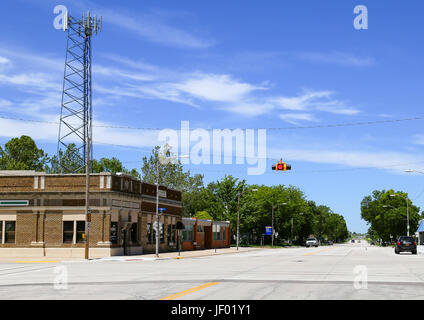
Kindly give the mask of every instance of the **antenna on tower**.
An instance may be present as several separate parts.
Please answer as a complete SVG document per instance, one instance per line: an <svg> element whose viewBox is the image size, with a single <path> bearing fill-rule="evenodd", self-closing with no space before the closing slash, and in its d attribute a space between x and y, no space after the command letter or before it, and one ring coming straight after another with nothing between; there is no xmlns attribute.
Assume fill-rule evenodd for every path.
<svg viewBox="0 0 424 320"><path fill-rule="evenodd" d="M91 37L94 31L101 32L102 16L98 20L96 15L91 18L89 10L86 15L82 14L81 19L77 19L67 14L64 19L64 31L68 31L67 38L67 43L61 109L57 155L57 164L55 164L55 171L59 173L81 173L85 171L86 165L93 155L92 147L92 56ZM91 156L87 160L87 154Z"/></svg>

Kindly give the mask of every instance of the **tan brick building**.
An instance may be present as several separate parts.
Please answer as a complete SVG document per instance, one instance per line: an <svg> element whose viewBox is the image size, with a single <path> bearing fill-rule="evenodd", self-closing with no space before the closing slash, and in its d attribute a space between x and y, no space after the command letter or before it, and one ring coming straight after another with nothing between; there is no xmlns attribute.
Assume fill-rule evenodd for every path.
<svg viewBox="0 0 424 320"><path fill-rule="evenodd" d="M60 175L40 173L28 171L0 171L0 257L39 257L43 256L66 257L84 257L86 216L85 211L85 174L72 174ZM155 251L155 229L153 224L156 219L156 186L122 174L100 173L90 175L90 200L91 218L89 236L90 258L102 257L114 255L125 255L151 253ZM176 223L181 220L181 192L160 185L159 190L159 207L167 209L160 217L160 238L159 251L164 252L177 250L177 238Z"/></svg>

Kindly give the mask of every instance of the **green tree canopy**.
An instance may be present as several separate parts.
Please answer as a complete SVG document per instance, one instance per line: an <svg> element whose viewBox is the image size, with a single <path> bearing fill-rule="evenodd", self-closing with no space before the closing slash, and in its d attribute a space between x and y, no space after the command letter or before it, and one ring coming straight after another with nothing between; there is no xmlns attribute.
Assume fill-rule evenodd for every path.
<svg viewBox="0 0 424 320"><path fill-rule="evenodd" d="M0 170L27 170L44 171L49 160L48 156L44 152L43 150L38 148L36 144L32 138L23 135L19 138L13 138L5 144L4 149L0 147Z"/></svg>
<svg viewBox="0 0 424 320"><path fill-rule="evenodd" d="M391 241L390 235L395 239L400 236L407 234L407 210L409 213L410 234L414 234L421 218L419 214L419 207L413 205L407 194L400 191L395 192L392 188L391 190L373 191L372 195L364 197L361 203L361 216L370 226L369 233L384 241Z"/></svg>
<svg viewBox="0 0 424 320"><path fill-rule="evenodd" d="M198 212L193 216L196 217L199 219L207 220L211 220L213 219L210 214L206 211L200 211Z"/></svg>

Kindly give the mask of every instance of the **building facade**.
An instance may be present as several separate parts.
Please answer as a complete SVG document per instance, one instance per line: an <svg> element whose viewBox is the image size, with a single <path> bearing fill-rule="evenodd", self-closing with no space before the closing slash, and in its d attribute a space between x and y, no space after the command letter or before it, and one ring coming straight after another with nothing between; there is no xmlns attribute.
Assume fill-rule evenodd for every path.
<svg viewBox="0 0 424 320"><path fill-rule="evenodd" d="M85 231L87 222L85 208L85 174L69 174L61 175L21 171L2 171L0 175L0 256L15 257L39 257L43 256L66 257L84 257L86 236ZM129 255L155 252L156 240L156 186L122 174L101 173L90 175L90 203L91 217L89 235L89 248L90 258L118 255ZM165 210L160 216L159 227L160 236L159 252L178 251L178 240L176 226L177 222L182 220L181 213L181 192L160 185L159 190L159 207Z"/></svg>
<svg viewBox="0 0 424 320"><path fill-rule="evenodd" d="M184 226L184 230L182 230L182 246L183 250L194 250L209 249L230 247L231 238L230 222L226 221L222 222L219 221L205 220L194 218L181 218Z"/></svg>

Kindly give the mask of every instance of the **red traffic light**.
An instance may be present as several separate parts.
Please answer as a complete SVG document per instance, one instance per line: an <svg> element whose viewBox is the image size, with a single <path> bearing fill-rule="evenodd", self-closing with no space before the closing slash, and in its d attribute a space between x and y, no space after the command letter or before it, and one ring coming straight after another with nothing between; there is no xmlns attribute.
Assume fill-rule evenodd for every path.
<svg viewBox="0 0 424 320"><path fill-rule="evenodd" d="M272 170L280 171L284 171L291 170L291 165L289 164L285 164L287 163L282 162L282 159L279 163L273 166L272 165Z"/></svg>

